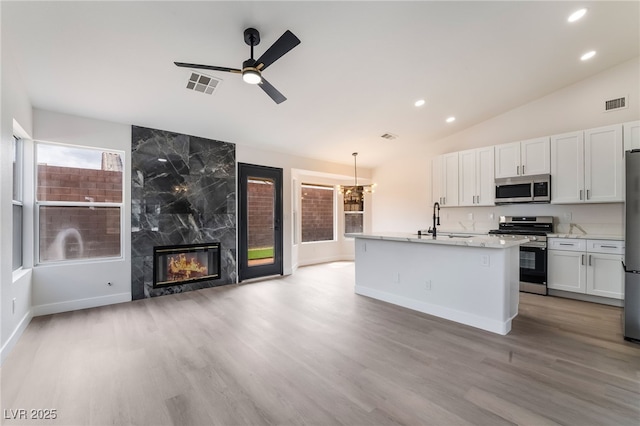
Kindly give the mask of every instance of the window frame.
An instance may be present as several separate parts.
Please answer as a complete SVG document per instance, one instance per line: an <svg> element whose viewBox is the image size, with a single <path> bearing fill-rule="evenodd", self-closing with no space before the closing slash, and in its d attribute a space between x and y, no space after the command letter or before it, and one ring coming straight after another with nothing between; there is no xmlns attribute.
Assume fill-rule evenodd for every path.
<svg viewBox="0 0 640 426"><path fill-rule="evenodd" d="M338 205L337 194L338 192L335 185L316 183L301 182L300 187L300 195L299 193L300 201L300 234L299 243L304 245L309 244L329 243L338 241L337 235L338 231L337 227L338 213L337 209ZM302 192L304 187L318 188L332 191L332 239L311 241L304 241L303 236L303 218L304 214L303 209L303 196Z"/></svg>
<svg viewBox="0 0 640 426"><path fill-rule="evenodd" d="M21 138L13 134L12 151L13 161L15 168L12 177L12 271L15 272L24 268L24 262L25 258L24 253L24 177L23 173L24 167L24 144ZM21 215L20 224L19 235L20 243L20 265L14 268L14 261L16 242L14 239L15 231L13 226L14 222L14 206L20 206L20 217Z"/></svg>
<svg viewBox="0 0 640 426"><path fill-rule="evenodd" d="M35 218L34 235L35 266L66 265L78 263L92 263L117 260L121 260L125 258L124 236L125 230L125 162L125 152L117 149L76 145L44 141L34 141L34 214ZM56 146L97 151L116 153L120 155L123 164L122 177L122 194L120 203L109 202L82 201L61 201L39 200L38 195L39 184L38 161L38 145ZM78 207L97 208L116 207L120 209L120 254L117 256L112 256L55 260L41 260L40 255L40 207L48 207L46 206L59 207Z"/></svg>

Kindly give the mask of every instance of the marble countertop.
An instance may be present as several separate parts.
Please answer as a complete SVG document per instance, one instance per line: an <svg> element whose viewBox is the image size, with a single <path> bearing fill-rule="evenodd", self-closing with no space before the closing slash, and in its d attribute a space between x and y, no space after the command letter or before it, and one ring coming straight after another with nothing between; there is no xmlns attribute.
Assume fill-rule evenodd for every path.
<svg viewBox="0 0 640 426"><path fill-rule="evenodd" d="M570 234L554 233L552 234L548 234L548 238L559 238L580 239L584 239L605 240L612 240L623 241L625 237L621 235L603 234Z"/></svg>
<svg viewBox="0 0 640 426"><path fill-rule="evenodd" d="M529 242L528 238L522 237L503 239L496 236L480 235L475 235L466 237L464 233L459 233L460 236L452 237L448 235L440 235L435 239L430 235L424 235L420 236L416 234L406 233L394 233L388 232L386 233L345 234L345 236L352 238L357 238L382 240L408 242L428 244L434 244L475 247L483 247L497 249L504 249L520 245Z"/></svg>

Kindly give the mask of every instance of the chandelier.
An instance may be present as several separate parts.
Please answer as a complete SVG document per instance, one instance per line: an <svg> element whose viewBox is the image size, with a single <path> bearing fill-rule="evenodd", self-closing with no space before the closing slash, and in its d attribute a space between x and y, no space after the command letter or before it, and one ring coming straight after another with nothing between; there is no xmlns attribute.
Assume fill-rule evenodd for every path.
<svg viewBox="0 0 640 426"><path fill-rule="evenodd" d="M343 196L345 211L363 211L364 204L363 202L365 193L373 193L374 191L375 184L363 185L358 185L357 172L357 157L358 153L355 152L351 154L354 158L354 185L341 185L340 190Z"/></svg>

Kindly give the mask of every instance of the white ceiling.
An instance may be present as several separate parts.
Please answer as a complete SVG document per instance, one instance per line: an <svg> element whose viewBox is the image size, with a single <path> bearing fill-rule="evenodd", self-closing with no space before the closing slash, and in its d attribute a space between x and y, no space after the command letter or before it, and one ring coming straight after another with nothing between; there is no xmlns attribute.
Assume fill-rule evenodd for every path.
<svg viewBox="0 0 640 426"><path fill-rule="evenodd" d="M410 147L432 142L640 55L640 2L274 2L2 2L2 42L11 52L35 107L77 115L180 132L352 165L352 152L359 151L358 165L371 167ZM224 80L221 87L211 96L184 89L191 71L173 66L178 61L240 68L250 51L243 39L243 29L252 26L260 30L262 41L254 55L258 57L288 28L301 39L301 44L267 69L263 75L289 99L278 106L260 89L243 83L237 74L206 72ZM583 5L590 9L584 19L572 24L566 22L569 14ZM582 63L578 57L592 48L598 52L592 60ZM400 136L391 142L379 137L386 131ZM426 106L414 108L415 99L426 98ZM444 123L450 114L458 118L453 124Z"/></svg>

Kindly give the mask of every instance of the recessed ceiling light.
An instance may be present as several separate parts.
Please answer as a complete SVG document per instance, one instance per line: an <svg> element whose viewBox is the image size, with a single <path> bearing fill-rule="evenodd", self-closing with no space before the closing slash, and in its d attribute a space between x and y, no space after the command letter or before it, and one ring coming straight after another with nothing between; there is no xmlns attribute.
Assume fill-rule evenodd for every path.
<svg viewBox="0 0 640 426"><path fill-rule="evenodd" d="M595 56L596 52L594 51L590 51L582 55L580 59L583 61L585 61Z"/></svg>
<svg viewBox="0 0 640 426"><path fill-rule="evenodd" d="M423 99L419 99L421 100L418 100L413 104L417 107L423 106L425 104L425 100Z"/></svg>
<svg viewBox="0 0 640 426"><path fill-rule="evenodd" d="M455 121L456 118L452 116L450 118L449 116L446 120L447 123L451 123L451 122Z"/></svg>
<svg viewBox="0 0 640 426"><path fill-rule="evenodd" d="M158 158L158 161L161 162L167 162L167 159L163 158Z"/></svg>
<svg viewBox="0 0 640 426"><path fill-rule="evenodd" d="M569 16L567 20L569 21L567 22L574 22L578 20L584 16L586 14L587 10L586 8L583 8L576 11Z"/></svg>

